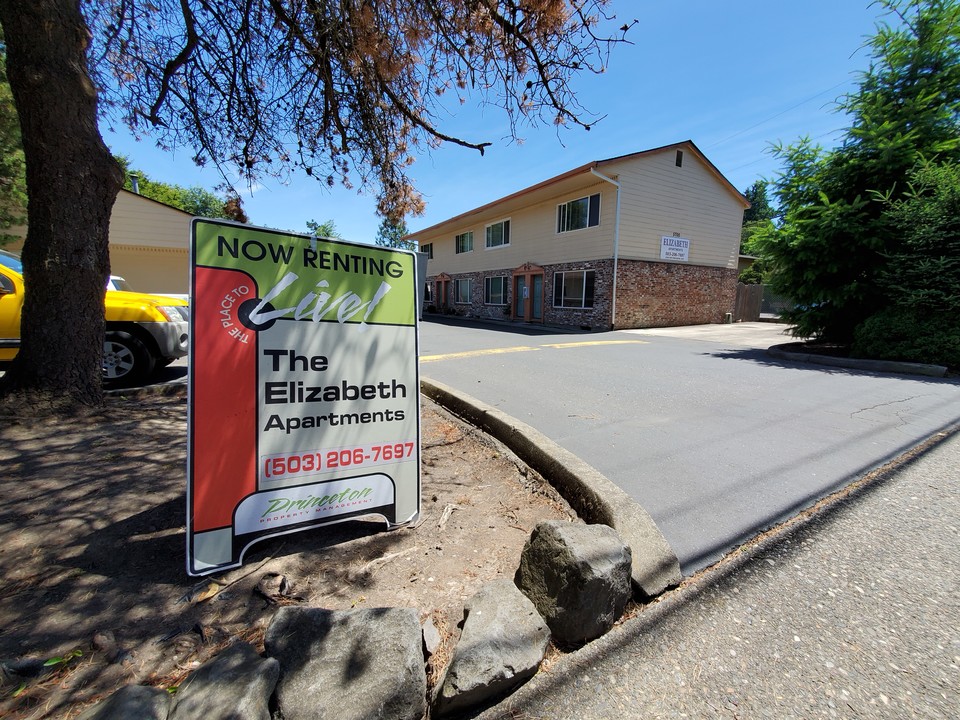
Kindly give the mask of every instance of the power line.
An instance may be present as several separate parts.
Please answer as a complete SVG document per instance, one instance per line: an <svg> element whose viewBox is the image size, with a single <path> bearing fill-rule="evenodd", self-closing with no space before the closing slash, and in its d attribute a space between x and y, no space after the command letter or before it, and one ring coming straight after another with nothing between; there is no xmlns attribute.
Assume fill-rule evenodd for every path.
<svg viewBox="0 0 960 720"><path fill-rule="evenodd" d="M731 173L751 166L764 161L766 159L761 157L730 169L727 172ZM846 128L838 128L811 138L811 141L815 141L844 131Z"/></svg>
<svg viewBox="0 0 960 720"><path fill-rule="evenodd" d="M814 95L790 107L763 120L745 129L739 131L722 140L707 146L708 150L714 148L779 117L794 110L799 107L821 96L831 92L847 84L846 80Z"/></svg>

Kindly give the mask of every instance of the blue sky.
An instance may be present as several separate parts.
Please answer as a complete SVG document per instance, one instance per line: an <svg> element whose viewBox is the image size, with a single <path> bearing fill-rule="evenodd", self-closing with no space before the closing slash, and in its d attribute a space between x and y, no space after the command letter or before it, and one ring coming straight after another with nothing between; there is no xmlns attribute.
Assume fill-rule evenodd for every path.
<svg viewBox="0 0 960 720"><path fill-rule="evenodd" d="M835 99L856 86L856 72L866 69L870 59L863 45L881 14L868 0L742 0L726 3L714 0L613 0L611 7L618 17L616 25L636 18L638 22L627 35L632 44L615 47L606 74L582 76L575 85L582 105L605 118L588 133L579 128L557 131L550 123L518 129L523 143L509 142L504 114L493 107L463 106L456 116L437 121L446 133L494 144L483 155L451 144L421 155L410 171L427 204L425 216L406 219L410 231L418 230L593 160L607 158L691 139L741 192L759 178L772 178L780 168L768 150L775 141L792 142L806 134L827 147L835 146L847 120L832 110ZM379 224L373 196L337 187L333 190L300 173L287 186L271 180L241 197L252 224L303 232L308 220L333 220L344 239L373 243ZM172 153L157 151L149 140L137 142L125 133L105 130L104 139L114 152L126 155L153 180L212 188L221 182L215 170L194 167L189 147Z"/></svg>

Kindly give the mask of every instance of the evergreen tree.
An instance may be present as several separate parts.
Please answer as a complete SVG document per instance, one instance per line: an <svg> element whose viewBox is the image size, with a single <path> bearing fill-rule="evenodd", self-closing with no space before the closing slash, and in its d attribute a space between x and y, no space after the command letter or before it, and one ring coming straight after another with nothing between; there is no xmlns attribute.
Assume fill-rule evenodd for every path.
<svg viewBox="0 0 960 720"><path fill-rule="evenodd" d="M901 241L898 251L890 256L890 263L878 281L894 306L930 313L945 312L960 316L960 163L931 164L925 162L912 174L908 188L902 199L893 204L886 216L895 232L899 233Z"/></svg>
<svg viewBox="0 0 960 720"><path fill-rule="evenodd" d="M960 370L960 163L937 164L925 163L912 174L908 189L903 198L892 205L886 217L903 239L899 250L890 257L890 265L881 275L878 282L889 298L890 304L858 326L854 334L853 353L860 356L940 364Z"/></svg>
<svg viewBox="0 0 960 720"><path fill-rule="evenodd" d="M745 227L755 223L768 221L773 219L775 214L774 208L770 204L767 194L767 189L768 183L764 180L757 180L748 188L744 192L745 198L750 202L751 206L744 211L743 218L743 224Z"/></svg>
<svg viewBox="0 0 960 720"><path fill-rule="evenodd" d="M955 0L881 0L880 4L896 24L881 22L868 45L873 53L869 68L862 74L858 89L840 100L839 108L849 114L852 122L840 147L828 152L808 139L774 149L785 168L772 186L782 213L780 223L756 234L754 245L772 266L774 289L793 298L798 307L784 314L798 336L849 342L858 324L892 303L881 280L902 247L902 236L886 216L892 204L906 195L910 174L922 161L960 160L960 4Z"/></svg>
<svg viewBox="0 0 960 720"><path fill-rule="evenodd" d="M744 195L752 206L744 211L741 233L740 255L757 255L757 251L754 245L754 238L757 234L771 226L775 212L767 197L767 182L763 180L758 180L744 191ZM757 257L749 266L739 274L738 281L745 284L760 284L766 282L768 272L766 260L762 257Z"/></svg>
<svg viewBox="0 0 960 720"><path fill-rule="evenodd" d="M307 233L320 238L339 239L343 239L336 228L334 220L331 219L321 223L309 219L306 223Z"/></svg>
<svg viewBox="0 0 960 720"><path fill-rule="evenodd" d="M416 244L410 241L404 239L409 233L406 224L402 220L398 222L394 222L384 218L379 227L376 238L376 244L385 247L411 250L415 248Z"/></svg>

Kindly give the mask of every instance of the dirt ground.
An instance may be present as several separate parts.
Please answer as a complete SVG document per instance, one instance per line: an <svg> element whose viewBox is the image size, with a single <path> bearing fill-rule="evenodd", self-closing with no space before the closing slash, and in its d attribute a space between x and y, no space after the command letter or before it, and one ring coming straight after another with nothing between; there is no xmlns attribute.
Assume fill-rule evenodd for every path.
<svg viewBox="0 0 960 720"><path fill-rule="evenodd" d="M5 417L0 425L0 457L3 469L3 501L0 516L0 718L73 718L92 702L125 683L143 683L172 689L191 671L238 636L262 647L262 633L279 605L295 603L337 609L360 607L414 607L435 625L445 642L428 667L433 677L448 658L463 602L487 581L501 575L513 577L525 539L540 520L576 517L550 486L495 443L424 398L422 417L422 514L417 527L386 531L382 522L353 521L259 542L246 554L244 567L199 582L185 573L186 400L183 396L142 395L109 399L105 408L90 417L21 423Z"/></svg>

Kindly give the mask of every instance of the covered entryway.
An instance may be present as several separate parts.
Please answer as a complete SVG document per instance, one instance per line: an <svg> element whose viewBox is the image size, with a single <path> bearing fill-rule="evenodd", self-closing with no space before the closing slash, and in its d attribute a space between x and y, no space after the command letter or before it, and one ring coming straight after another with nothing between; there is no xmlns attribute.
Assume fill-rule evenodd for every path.
<svg viewBox="0 0 960 720"><path fill-rule="evenodd" d="M543 322L544 271L542 267L530 263L526 263L513 271L512 278L513 299L511 317L516 320L522 320L528 322Z"/></svg>
<svg viewBox="0 0 960 720"><path fill-rule="evenodd" d="M449 298L450 286L452 279L447 273L442 273L435 278L436 295L435 302L437 310L441 311L451 306Z"/></svg>

